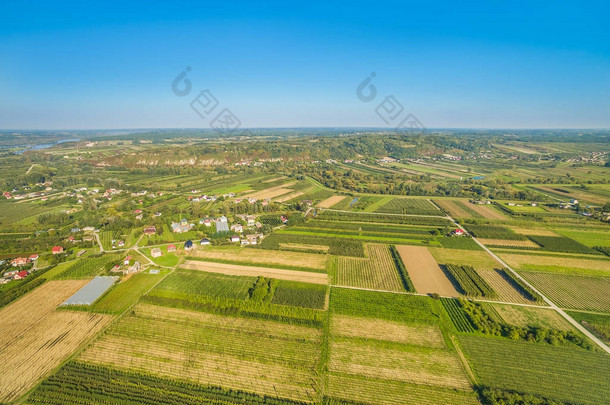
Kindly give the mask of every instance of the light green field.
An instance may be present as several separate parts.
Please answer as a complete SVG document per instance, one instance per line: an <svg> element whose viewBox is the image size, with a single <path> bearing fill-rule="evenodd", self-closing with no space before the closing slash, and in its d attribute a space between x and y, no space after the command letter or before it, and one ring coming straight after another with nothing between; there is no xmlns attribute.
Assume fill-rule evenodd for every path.
<svg viewBox="0 0 610 405"><path fill-rule="evenodd" d="M119 314L126 310L130 306L134 304L141 296L149 290L167 274L169 270L161 270L159 274L149 274L148 271L132 275L132 276L116 285L91 306L91 311L104 313Z"/></svg>
<svg viewBox="0 0 610 405"><path fill-rule="evenodd" d="M538 343L518 342L500 338L464 335L459 338L472 367L480 382L486 386L539 395L543 397L576 404L596 405L605 404L610 396L610 386L606 378L610 373L610 362L607 355L574 348L558 347Z"/></svg>

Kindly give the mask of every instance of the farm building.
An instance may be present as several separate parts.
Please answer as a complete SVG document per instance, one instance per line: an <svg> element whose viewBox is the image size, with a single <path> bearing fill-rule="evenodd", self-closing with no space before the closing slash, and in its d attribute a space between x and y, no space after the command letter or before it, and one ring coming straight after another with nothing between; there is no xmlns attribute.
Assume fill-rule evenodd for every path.
<svg viewBox="0 0 610 405"><path fill-rule="evenodd" d="M151 251L151 256L154 258L159 257L163 254L162 253L160 248L153 248Z"/></svg>
<svg viewBox="0 0 610 405"><path fill-rule="evenodd" d="M230 228L232 231L242 233L243 231L243 226L240 224L235 224L230 227Z"/></svg>
<svg viewBox="0 0 610 405"><path fill-rule="evenodd" d="M184 245L184 249L186 250L190 250L193 249L194 246L192 241L191 240L187 240Z"/></svg>
<svg viewBox="0 0 610 405"><path fill-rule="evenodd" d="M248 226L252 226L254 225L256 221L255 216L251 215L247 215L246 218L247 224Z"/></svg>
<svg viewBox="0 0 610 405"><path fill-rule="evenodd" d="M64 251L63 247L59 246L54 246L51 251L52 251L52 254L60 254Z"/></svg>
<svg viewBox="0 0 610 405"><path fill-rule="evenodd" d="M210 245L210 243L211 243L209 239L205 239L205 238L201 240L200 245Z"/></svg>
<svg viewBox="0 0 610 405"><path fill-rule="evenodd" d="M130 262L132 259L132 257L131 256L127 256L124 260L124 265L127 266L128 266Z"/></svg>
<svg viewBox="0 0 610 405"><path fill-rule="evenodd" d="M175 252L176 250L176 246L174 244L170 244L167 248L167 252Z"/></svg>
<svg viewBox="0 0 610 405"><path fill-rule="evenodd" d="M233 235L232 237L231 235L231 239L230 237L231 242L239 242L240 240L239 236L237 235Z"/></svg>
<svg viewBox="0 0 610 405"><path fill-rule="evenodd" d="M77 257L80 257L87 252L85 251L87 250L83 249L78 252L77 253Z"/></svg>
<svg viewBox="0 0 610 405"><path fill-rule="evenodd" d="M61 304L62 306L69 305L90 305L102 295L114 284L118 277L114 276L105 276L107 277L97 276L92 280L80 289L63 303Z"/></svg>

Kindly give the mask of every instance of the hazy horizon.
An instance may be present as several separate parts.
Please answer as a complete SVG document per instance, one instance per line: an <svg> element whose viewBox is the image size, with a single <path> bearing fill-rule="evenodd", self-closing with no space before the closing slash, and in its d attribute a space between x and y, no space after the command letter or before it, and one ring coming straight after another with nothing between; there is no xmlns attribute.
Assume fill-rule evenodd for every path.
<svg viewBox="0 0 610 405"><path fill-rule="evenodd" d="M174 8L137 2L101 6L69 2L55 3L35 2L0 5L0 126L7 129L208 128L215 115L226 107L244 128L331 127L394 127L395 122L386 124L375 111L387 96L392 96L402 112L415 116L425 128L490 128L501 129L610 128L610 27L604 22L610 7L607 3L530 5L527 1L505 5L488 3L461 5L445 2L429 5L407 2L309 4L303 7L268 2L262 5L241 2L226 4L187 1ZM204 118L190 107L202 90L207 90L218 106ZM357 96L357 88L369 77L363 93L367 94L373 85L377 96L367 102ZM182 80L173 92L172 83L182 72L192 86L187 93Z"/></svg>

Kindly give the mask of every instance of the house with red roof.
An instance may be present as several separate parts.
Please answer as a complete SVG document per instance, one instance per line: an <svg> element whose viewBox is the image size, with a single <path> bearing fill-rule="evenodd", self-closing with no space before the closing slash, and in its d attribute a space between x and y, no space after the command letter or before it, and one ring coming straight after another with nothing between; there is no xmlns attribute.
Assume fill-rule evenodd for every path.
<svg viewBox="0 0 610 405"><path fill-rule="evenodd" d="M124 265L127 266L128 266L132 258L131 256L127 256L124 260Z"/></svg>
<svg viewBox="0 0 610 405"><path fill-rule="evenodd" d="M13 277L14 280L18 280L23 279L28 276L29 273L26 271L24 270L19 272L15 275Z"/></svg>
<svg viewBox="0 0 610 405"><path fill-rule="evenodd" d="M64 250L63 247L59 246L54 246L51 251L52 251L52 254L59 254L63 253Z"/></svg>
<svg viewBox="0 0 610 405"><path fill-rule="evenodd" d="M460 229L455 229L453 232L454 235L457 236L462 236L464 233L464 231Z"/></svg>
<svg viewBox="0 0 610 405"><path fill-rule="evenodd" d="M33 261L38 259L39 257L39 255L37 254L34 254L30 255L29 259Z"/></svg>
<svg viewBox="0 0 610 405"><path fill-rule="evenodd" d="M167 252L175 252L176 250L176 246L174 244L170 244L167 248Z"/></svg>

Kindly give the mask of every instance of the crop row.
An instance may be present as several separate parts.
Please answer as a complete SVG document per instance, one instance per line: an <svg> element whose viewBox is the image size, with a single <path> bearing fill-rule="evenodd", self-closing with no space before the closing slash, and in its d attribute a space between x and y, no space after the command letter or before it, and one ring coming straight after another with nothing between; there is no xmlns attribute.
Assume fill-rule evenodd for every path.
<svg viewBox="0 0 610 405"><path fill-rule="evenodd" d="M427 200L423 199L397 198L394 198L378 209L376 212L385 213L413 214L418 215L439 215L440 211L431 203Z"/></svg>
<svg viewBox="0 0 610 405"><path fill-rule="evenodd" d="M201 385L180 380L167 379L143 373L126 372L102 366L88 364L77 362L69 362L39 386L28 399L28 403L41 404L67 404L113 403L153 405L206 404L228 405L237 403L248 404L282 405L303 404L307 402L300 402L215 386Z"/></svg>
<svg viewBox="0 0 610 405"><path fill-rule="evenodd" d="M458 300L451 298L441 298L441 302L443 306L449 315L452 322L458 331L468 333L474 332L474 329L470 321L469 321Z"/></svg>
<svg viewBox="0 0 610 405"><path fill-rule="evenodd" d="M368 213L342 212L325 210L318 214L319 218L327 220L345 221L390 223L395 224L425 225L445 227L454 225L450 220L436 217L416 216L405 216L377 213L372 214Z"/></svg>
<svg viewBox="0 0 610 405"><path fill-rule="evenodd" d="M112 266L117 258L116 254L103 254L98 256L92 256L86 259L77 261L72 265L61 272L57 277L59 279L79 279L88 278L97 275L103 267L108 271Z"/></svg>
<svg viewBox="0 0 610 405"><path fill-rule="evenodd" d="M390 233L402 233L418 235L428 235L432 234L434 230L439 228L429 227L419 227L408 225L376 224L361 222L347 222L333 221L321 219L311 219L302 226L308 226L316 228L324 228L344 230L353 230L377 232Z"/></svg>
<svg viewBox="0 0 610 405"><path fill-rule="evenodd" d="M408 274L407 270L397 249L395 245L389 246L391 255L397 269L405 290L409 292L416 292L415 288Z"/></svg>
<svg viewBox="0 0 610 405"><path fill-rule="evenodd" d="M279 250L283 249L290 250L280 246L281 243L301 244L308 245L320 245L329 247L328 253L336 255L360 257L364 257L364 248L362 242L358 240L353 240L336 237L331 237L312 235L307 235L284 233L273 233L265 238L262 243L258 247L266 249L275 249Z"/></svg>
<svg viewBox="0 0 610 405"><path fill-rule="evenodd" d="M497 294L495 292L487 283L476 271L472 266L463 266L451 264L447 264L444 266L458 284L462 291L465 295L477 297L482 296L488 298L497 298Z"/></svg>
<svg viewBox="0 0 610 405"><path fill-rule="evenodd" d="M543 247L544 250L556 252L591 254L599 254L601 253L584 245L572 239L562 236L558 237L552 236L540 236L528 235L528 238L539 245Z"/></svg>
<svg viewBox="0 0 610 405"><path fill-rule="evenodd" d="M556 347L525 342L515 342L505 339L493 339L482 337L465 335L460 337L460 341L471 361L471 365L480 382L489 387L514 390L526 394L534 394L557 401L563 401L568 403L592 405L606 403L610 395L610 388L607 377L610 373L610 365L607 355L568 347Z"/></svg>
<svg viewBox="0 0 610 405"><path fill-rule="evenodd" d="M525 297L530 300L535 302L542 303L543 301L542 297L520 279L514 276L512 272L505 268L499 270L500 275L510 284Z"/></svg>
<svg viewBox="0 0 610 405"><path fill-rule="evenodd" d="M528 240L524 235L518 234L509 228L487 224L483 225L467 224L465 226L469 232L473 235L478 238L492 239L513 240Z"/></svg>

